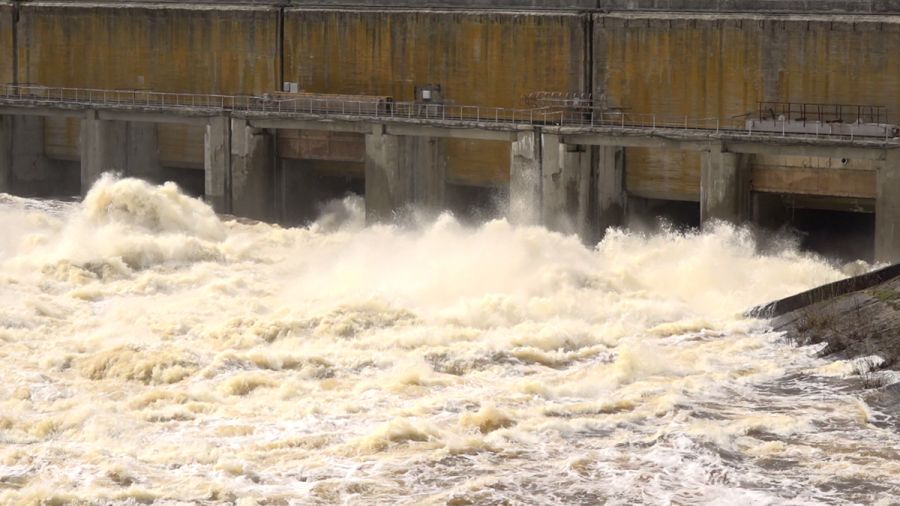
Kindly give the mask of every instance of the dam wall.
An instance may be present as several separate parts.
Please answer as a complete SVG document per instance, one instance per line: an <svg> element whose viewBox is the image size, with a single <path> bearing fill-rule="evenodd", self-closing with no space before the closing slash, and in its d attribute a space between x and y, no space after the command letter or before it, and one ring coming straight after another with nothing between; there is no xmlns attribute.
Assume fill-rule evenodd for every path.
<svg viewBox="0 0 900 506"><path fill-rule="evenodd" d="M703 118L738 124L757 114L758 101L877 105L887 107L887 122L900 123L900 6L891 1L685 0L677 4L658 1L601 2L574 0L537 3L529 0L401 2L349 1L340 8L313 1L243 3L0 2L0 83L143 91L263 96L294 82L300 90L322 94L392 96L396 101L414 101L422 88L435 90L442 104L522 108L530 107L526 95L535 91L593 95L596 104L638 118ZM814 208L875 212L881 160L777 152L726 155L727 146L710 146L708 151L579 146L557 139L559 158L537 153L561 171L543 175L543 209L564 214L578 207L581 229L595 197L579 193L577 205L551 201L556 198L568 199L566 188L589 177L600 159L611 169L600 178L622 188L604 191L603 202L616 202L612 217L638 201L703 202L704 166L708 177L723 159L736 171L754 198L739 198L754 209L729 211L733 216L757 216L759 195L799 197L794 204ZM367 175L367 131L240 126L240 138L263 147L265 155L235 154L248 171L246 160L265 160L268 181L255 183L254 197L274 200L281 212L252 205L256 215L304 220L315 208L309 201L336 196L349 189L362 192ZM75 183L82 159L85 118L47 116L4 120L0 135L18 132L12 161L3 162L4 188L40 194L51 187L39 182L55 177ZM173 179L200 196L207 192L209 152L204 150L211 123L162 122L101 127L114 132L129 146L113 160L152 160L131 174L155 180ZM464 206L484 201L484 196L509 194L513 143L495 136L450 136L426 152L441 153L448 197ZM217 181L217 199L241 192ZM257 181L259 174L225 174L236 181ZM390 145L433 146L401 139ZM456 197L479 191L480 201ZM227 143L215 149L237 149Z"/></svg>
<svg viewBox="0 0 900 506"><path fill-rule="evenodd" d="M439 84L445 103L519 108L526 93L538 90L565 92L585 92L589 78L589 17L570 13L420 11L360 11L301 9L290 8L284 14L284 81L298 82L300 88L310 92L383 95L406 101L413 100L415 86ZM448 147L449 157L448 177L451 182L479 185L507 184L509 177L509 146L505 143L469 140L451 140Z"/></svg>
<svg viewBox="0 0 900 506"><path fill-rule="evenodd" d="M749 112L755 114L758 101L885 105L890 123L900 122L900 17L841 17L813 15L776 17L755 15L622 14L595 15L593 52L594 94L604 94L610 104L634 112L679 117L737 118ZM627 185L630 192L647 197L697 201L699 196L699 155L661 150L629 149L627 155ZM764 191L807 190L804 186L773 186L778 176L795 181L794 175L784 173L795 168L823 167L828 161L769 157L752 164L765 179ZM841 170L873 169L872 165L845 166L834 167Z"/></svg>
<svg viewBox="0 0 900 506"><path fill-rule="evenodd" d="M58 87L165 91L193 93L262 94L279 88L280 59L279 44L280 11L273 7L257 6L167 5L164 9L149 5L53 3L23 3L18 5L18 21L15 32L2 29L2 35L16 33L15 46L17 68L0 71L4 83L14 82L10 74L14 69L18 84L37 84ZM182 125L157 125L160 157L169 168L202 168L202 128ZM80 126L77 120L54 118L45 121L45 153L61 159L77 159L80 155ZM5 5L4 13L12 7Z"/></svg>

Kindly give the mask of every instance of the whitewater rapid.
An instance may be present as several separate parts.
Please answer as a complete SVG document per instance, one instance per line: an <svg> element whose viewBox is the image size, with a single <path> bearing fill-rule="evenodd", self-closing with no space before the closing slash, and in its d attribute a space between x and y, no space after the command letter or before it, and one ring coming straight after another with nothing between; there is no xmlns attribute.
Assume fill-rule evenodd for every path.
<svg viewBox="0 0 900 506"><path fill-rule="evenodd" d="M748 307L844 277L832 264L789 247L761 255L749 232L724 225L704 233L665 232L651 236L613 230L595 248L539 227L515 227L500 219L470 228L445 215L415 227L365 226L361 200L352 197L332 205L313 226L291 229L224 219L174 187L104 176L80 204L0 197L0 503L5 504L452 504L834 504L892 504L900 494L900 436L847 383L852 364L815 358L815 349L794 347L760 321L741 316Z"/></svg>

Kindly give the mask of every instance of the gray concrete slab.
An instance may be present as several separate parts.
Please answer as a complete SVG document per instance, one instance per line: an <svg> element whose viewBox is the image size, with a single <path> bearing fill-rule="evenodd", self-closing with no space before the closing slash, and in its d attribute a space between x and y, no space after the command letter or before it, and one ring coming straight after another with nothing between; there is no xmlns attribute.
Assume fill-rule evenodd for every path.
<svg viewBox="0 0 900 506"><path fill-rule="evenodd" d="M894 263L900 262L900 150L891 150L887 155L883 165L878 169L875 226L875 261Z"/></svg>
<svg viewBox="0 0 900 506"><path fill-rule="evenodd" d="M511 148L509 203L509 222L519 225L536 225L541 223L542 205L541 206L542 192L541 187L542 183L541 168L542 160L540 130L530 132L519 132Z"/></svg>
<svg viewBox="0 0 900 506"><path fill-rule="evenodd" d="M230 185L231 170L230 166L231 152L230 144L231 140L230 118L226 116L212 117L207 122L204 140L204 195L207 202L218 212L231 212Z"/></svg>
<svg viewBox="0 0 900 506"><path fill-rule="evenodd" d="M97 179L105 172L111 172L126 173L128 165L128 139L127 122L117 121L100 120L94 114L81 121L81 191L82 195L86 194Z"/></svg>

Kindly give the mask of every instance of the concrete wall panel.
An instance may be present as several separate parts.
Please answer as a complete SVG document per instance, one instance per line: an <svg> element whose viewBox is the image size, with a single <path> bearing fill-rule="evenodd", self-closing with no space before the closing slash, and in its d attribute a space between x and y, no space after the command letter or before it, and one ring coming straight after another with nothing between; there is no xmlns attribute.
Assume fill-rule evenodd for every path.
<svg viewBox="0 0 900 506"><path fill-rule="evenodd" d="M177 6L140 6L21 3L17 37L18 41L19 82L57 86L114 89L143 89L159 91L235 94L256 94L279 89L278 10L269 7ZM185 128L163 124L160 128L161 152L166 162L174 166L202 166L202 141L198 147L187 143L202 139L202 134L183 136ZM66 158L77 151L78 138L64 133L57 124L51 124L45 141L50 155ZM7 19L6 10L0 8L0 48L10 32L3 24ZM0 83L12 79L4 74L6 61L0 52Z"/></svg>
<svg viewBox="0 0 900 506"><path fill-rule="evenodd" d="M587 17L574 14L480 12L394 11L349 11L302 9L286 9L284 24L284 81L298 81L300 88L313 92L388 95L403 101L413 100L415 85L440 83L446 101L456 104L521 107L524 94L539 90L577 92L585 88ZM472 184L506 183L509 177L509 146L505 144L452 140L448 147L450 159L449 176L450 181Z"/></svg>
<svg viewBox="0 0 900 506"><path fill-rule="evenodd" d="M12 5L5 3L0 3L0 84L14 83L14 31L13 27L14 21L14 9Z"/></svg>
<svg viewBox="0 0 900 506"><path fill-rule="evenodd" d="M814 102L878 105L887 106L892 123L900 120L900 20L900 16L863 16L841 19L823 16L802 16L768 17L757 15L650 14L597 14L594 19L594 93L605 96L610 106L625 108L629 113L653 113L669 118L732 118L740 125L742 114L756 114L758 101ZM627 155L627 183L630 192L668 194L675 198L699 194L699 177L694 177L700 162L696 156L670 152L629 149Z"/></svg>
<svg viewBox="0 0 900 506"><path fill-rule="evenodd" d="M112 89L148 89L158 91L212 93L258 93L278 89L277 26L277 10L270 8L193 6L175 7L25 3L21 5L18 31L19 77L22 83L38 83L51 86L89 87Z"/></svg>

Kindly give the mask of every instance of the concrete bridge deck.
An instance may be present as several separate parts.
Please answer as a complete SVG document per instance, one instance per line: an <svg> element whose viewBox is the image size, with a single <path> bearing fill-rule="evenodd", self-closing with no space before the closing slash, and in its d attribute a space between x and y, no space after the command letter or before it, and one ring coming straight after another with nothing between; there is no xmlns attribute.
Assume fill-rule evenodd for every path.
<svg viewBox="0 0 900 506"><path fill-rule="evenodd" d="M637 147L701 152L701 222L717 219L739 222L748 220L750 204L749 157L760 154L872 160L877 164L876 257L881 260L900 260L900 139L892 125L850 124L836 133L818 127L799 131L787 120L775 121L767 131L752 122L706 118L671 118L623 113L578 113L541 108L525 109L302 97L297 98L159 93L140 91L8 86L0 89L0 116L67 116L81 119L81 187L84 192L103 171L123 171L135 158L129 155L127 125L134 123L185 123L204 126L204 196L220 211L261 216L274 195L272 132L285 129L348 132L365 135L365 187L367 215L371 219L392 219L409 207L442 208L446 175L446 139L460 138L511 142L509 219L521 223L539 223L593 240L608 226L620 225L625 206L623 147ZM0 124L0 174L9 170L17 148L8 134L9 121Z"/></svg>

